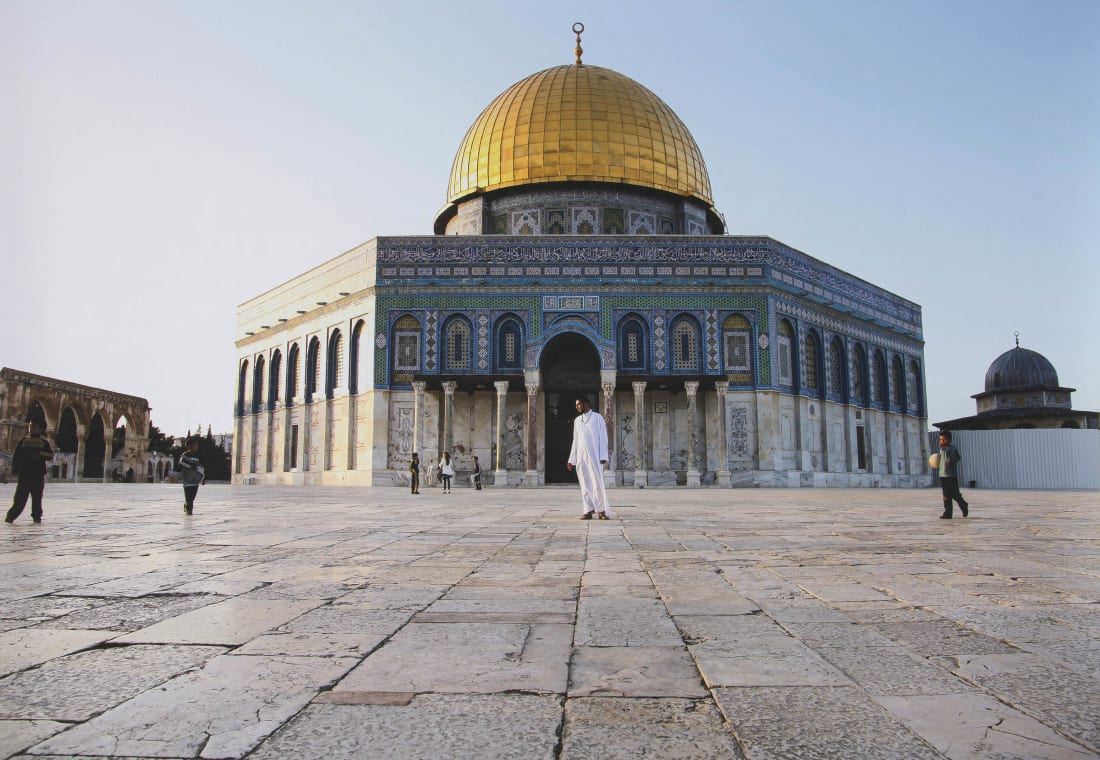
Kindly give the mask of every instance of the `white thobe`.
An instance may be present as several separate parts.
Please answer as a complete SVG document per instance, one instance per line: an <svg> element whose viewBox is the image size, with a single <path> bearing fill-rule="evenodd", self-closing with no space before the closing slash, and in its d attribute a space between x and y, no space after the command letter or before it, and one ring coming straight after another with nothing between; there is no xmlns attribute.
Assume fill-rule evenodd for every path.
<svg viewBox="0 0 1100 760"><path fill-rule="evenodd" d="M574 466L580 486L584 513L595 511L611 515L603 479L603 461L608 460L608 435L604 418L599 414L591 410L575 418L573 440L568 462Z"/></svg>

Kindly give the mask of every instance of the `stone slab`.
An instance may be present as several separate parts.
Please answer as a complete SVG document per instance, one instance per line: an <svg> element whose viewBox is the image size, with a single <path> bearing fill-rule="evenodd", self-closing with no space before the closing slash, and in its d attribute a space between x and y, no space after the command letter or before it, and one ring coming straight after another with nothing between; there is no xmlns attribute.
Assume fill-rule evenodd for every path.
<svg viewBox="0 0 1100 760"><path fill-rule="evenodd" d="M734 760L744 757L734 736L725 728L722 716L712 701L677 699L625 699L591 697L569 699L566 703L561 755L562 760L605 760L609 758L675 758L679 760L711 760L715 758Z"/></svg>
<svg viewBox="0 0 1100 760"><path fill-rule="evenodd" d="M73 652L95 646L110 638L113 634L109 632L93 630L77 630L38 628L19 628L0 633L0 676L16 672Z"/></svg>
<svg viewBox="0 0 1100 760"><path fill-rule="evenodd" d="M105 713L33 747L34 754L130 756L165 758L199 757L206 758L241 757L308 704L318 690L334 682L355 664L352 659L243 656L219 656L210 661L202 670L172 679L160 688L149 690Z"/></svg>
<svg viewBox="0 0 1100 760"><path fill-rule="evenodd" d="M115 643L186 643L191 644L240 645L259 635L269 632L323 603L316 599L281 601L237 597L180 615L114 639Z"/></svg>
<svg viewBox="0 0 1100 760"><path fill-rule="evenodd" d="M365 757L380 757L389 760L423 760L427 758L446 758L450 760L554 760L562 712L560 697L517 694L478 695L474 694L420 694L405 705L358 705L312 704L249 756L249 760L280 760L310 757L332 760L360 760Z"/></svg>
<svg viewBox="0 0 1100 760"><path fill-rule="evenodd" d="M691 657L684 647L658 647L633 646L629 647L578 647L574 652L570 668L569 697L602 696L651 697L705 697L709 694Z"/></svg>
<svg viewBox="0 0 1100 760"><path fill-rule="evenodd" d="M516 691L564 693L566 689L568 666L573 634L573 626L549 624L529 625L512 624L424 623L406 627L344 678L334 690L469 693Z"/></svg>
<svg viewBox="0 0 1100 760"><path fill-rule="evenodd" d="M682 639L662 602L638 598L582 597L578 605L576 633L575 641L578 646L677 646L682 644Z"/></svg>
<svg viewBox="0 0 1100 760"><path fill-rule="evenodd" d="M0 720L0 757L7 758L16 756L25 750L49 737L69 728L71 724L45 720Z"/></svg>

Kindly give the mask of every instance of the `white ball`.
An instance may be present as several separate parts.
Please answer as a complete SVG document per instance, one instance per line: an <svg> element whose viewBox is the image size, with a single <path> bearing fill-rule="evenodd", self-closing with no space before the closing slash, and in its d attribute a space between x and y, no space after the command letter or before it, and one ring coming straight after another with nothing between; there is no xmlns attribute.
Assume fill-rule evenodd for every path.
<svg viewBox="0 0 1100 760"><path fill-rule="evenodd" d="M939 465L939 459L940 455L937 453L933 453L929 458L928 462L930 467L933 469L938 469Z"/></svg>

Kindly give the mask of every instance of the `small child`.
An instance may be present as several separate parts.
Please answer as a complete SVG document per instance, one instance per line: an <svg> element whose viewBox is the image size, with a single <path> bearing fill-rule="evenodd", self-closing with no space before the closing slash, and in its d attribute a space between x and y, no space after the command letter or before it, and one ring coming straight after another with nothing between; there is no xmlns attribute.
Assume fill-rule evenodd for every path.
<svg viewBox="0 0 1100 760"><path fill-rule="evenodd" d="M42 500L48 461L53 458L53 450L43 435L45 431L44 422L32 419L28 424L28 436L19 441L13 453L11 465L13 472L19 477L11 508L7 512L5 521L10 524L23 512L29 495L32 505L31 517L34 523L41 523L43 512Z"/></svg>
<svg viewBox="0 0 1100 760"><path fill-rule="evenodd" d="M413 452L411 456L410 466L409 466L411 489L411 494L418 495L419 493L419 475L420 469L418 453Z"/></svg>
<svg viewBox="0 0 1100 760"><path fill-rule="evenodd" d="M473 465L474 469L473 476L473 480L476 490L482 490L481 474L482 470L477 456L473 456Z"/></svg>
<svg viewBox="0 0 1100 760"><path fill-rule="evenodd" d="M185 451L181 455L179 465L185 498L184 509L184 514L191 515L193 511L195 498L199 487L204 481L205 471L198 456L199 445L200 441L197 436L193 436L187 440Z"/></svg>

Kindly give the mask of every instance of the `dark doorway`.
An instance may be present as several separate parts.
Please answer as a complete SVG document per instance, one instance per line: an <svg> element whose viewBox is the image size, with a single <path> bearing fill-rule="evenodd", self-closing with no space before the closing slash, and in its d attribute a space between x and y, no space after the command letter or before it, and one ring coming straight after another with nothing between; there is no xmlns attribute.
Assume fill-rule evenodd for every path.
<svg viewBox="0 0 1100 760"><path fill-rule="evenodd" d="M77 453L78 443L76 421L76 417L71 407L66 407L62 414L55 440L58 450L65 453Z"/></svg>
<svg viewBox="0 0 1100 760"><path fill-rule="evenodd" d="M105 428L100 416L97 412L92 418L89 424L85 450L83 478L102 478L106 449Z"/></svg>
<svg viewBox="0 0 1100 760"><path fill-rule="evenodd" d="M566 333L551 340L543 352L540 366L545 400L545 483L577 483L575 474L569 471L566 466L572 443L573 422L577 414L574 403L578 395L585 396L594 409L598 409L598 397L600 385L600 357L594 345L583 336L573 333Z"/></svg>

